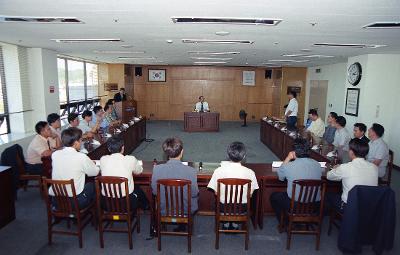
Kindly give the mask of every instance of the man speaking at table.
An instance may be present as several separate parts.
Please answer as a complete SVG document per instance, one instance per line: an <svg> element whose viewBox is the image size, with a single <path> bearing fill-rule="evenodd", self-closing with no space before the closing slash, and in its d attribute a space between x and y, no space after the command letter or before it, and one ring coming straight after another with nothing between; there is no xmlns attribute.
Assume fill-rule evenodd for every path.
<svg viewBox="0 0 400 255"><path fill-rule="evenodd" d="M196 103L195 107L195 111L198 112L207 112L211 111L209 109L208 103L205 100L204 96L200 96L199 98L199 102Z"/></svg>

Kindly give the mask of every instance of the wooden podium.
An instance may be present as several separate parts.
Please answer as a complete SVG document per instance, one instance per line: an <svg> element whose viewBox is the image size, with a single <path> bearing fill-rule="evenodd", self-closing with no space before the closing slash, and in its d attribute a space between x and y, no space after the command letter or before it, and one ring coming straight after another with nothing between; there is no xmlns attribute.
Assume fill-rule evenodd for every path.
<svg viewBox="0 0 400 255"><path fill-rule="evenodd" d="M136 117L137 111L137 105L136 101L132 100L126 100L128 101L116 102L115 103L115 108L118 116L122 121L123 123L127 123L134 117Z"/></svg>
<svg viewBox="0 0 400 255"><path fill-rule="evenodd" d="M184 115L184 131L187 132L218 132L219 130L219 116L220 114L216 112L185 112Z"/></svg>

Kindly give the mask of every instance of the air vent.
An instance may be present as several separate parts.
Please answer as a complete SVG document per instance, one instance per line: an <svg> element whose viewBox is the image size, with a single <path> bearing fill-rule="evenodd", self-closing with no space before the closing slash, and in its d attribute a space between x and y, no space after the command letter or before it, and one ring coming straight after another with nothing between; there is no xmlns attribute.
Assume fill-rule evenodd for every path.
<svg viewBox="0 0 400 255"><path fill-rule="evenodd" d="M204 51L188 51L189 54L208 55L236 55L241 53L239 52L220 52Z"/></svg>
<svg viewBox="0 0 400 255"><path fill-rule="evenodd" d="M49 39L58 43L79 43L96 42L120 42L121 40L122 39L112 38L94 38L90 39Z"/></svg>
<svg viewBox="0 0 400 255"><path fill-rule="evenodd" d="M348 44L330 43L314 43L313 46L320 47L335 47L352 48L375 48L384 47L387 45L377 45L371 44L373 45L361 44Z"/></svg>
<svg viewBox="0 0 400 255"><path fill-rule="evenodd" d="M30 17L18 16L8 16L0 15L0 22L15 22L34 23L59 24L72 23L70 24L85 23L75 17L34 17L28 16Z"/></svg>
<svg viewBox="0 0 400 255"><path fill-rule="evenodd" d="M220 44L253 44L254 42L255 41L245 40L222 40L204 39L182 39L182 42L185 43L203 43Z"/></svg>
<svg viewBox="0 0 400 255"><path fill-rule="evenodd" d="M144 51L115 51L99 50L95 50L92 52L99 54L143 54L147 52Z"/></svg>
<svg viewBox="0 0 400 255"><path fill-rule="evenodd" d="M376 22L368 24L364 26L363 27L363 28L370 29L385 29L396 28L400 28L400 22Z"/></svg>
<svg viewBox="0 0 400 255"><path fill-rule="evenodd" d="M203 24L201 23L210 24L228 24L249 25L258 25L275 26L279 24L282 20L283 19L269 18L238 18L218 17L171 17L172 21L175 23L188 23Z"/></svg>

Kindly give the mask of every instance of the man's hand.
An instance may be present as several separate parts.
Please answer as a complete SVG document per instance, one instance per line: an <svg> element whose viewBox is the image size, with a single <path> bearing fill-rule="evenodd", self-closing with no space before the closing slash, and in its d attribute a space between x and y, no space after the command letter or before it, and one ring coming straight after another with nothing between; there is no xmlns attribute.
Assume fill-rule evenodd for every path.
<svg viewBox="0 0 400 255"><path fill-rule="evenodd" d="M289 152L289 153L285 159L283 163L287 163L291 161L292 160L296 159L296 155L295 151L293 151Z"/></svg>
<svg viewBox="0 0 400 255"><path fill-rule="evenodd" d="M47 150L42 153L42 157L49 157L52 153L52 151L51 150Z"/></svg>

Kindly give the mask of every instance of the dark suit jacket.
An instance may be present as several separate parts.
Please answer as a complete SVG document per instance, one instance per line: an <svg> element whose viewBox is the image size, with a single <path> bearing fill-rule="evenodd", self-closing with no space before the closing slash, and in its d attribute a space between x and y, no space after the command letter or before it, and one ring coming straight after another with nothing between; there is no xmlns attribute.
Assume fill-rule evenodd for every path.
<svg viewBox="0 0 400 255"><path fill-rule="evenodd" d="M365 135L360 139L362 140L368 144L370 140L371 139L368 139Z"/></svg>
<svg viewBox="0 0 400 255"><path fill-rule="evenodd" d="M24 161L23 149L18 143L7 148L2 152L1 157L1 164L7 166L12 166L13 176L13 183L15 191L16 192L18 188L19 177L19 173L17 165L16 155L18 154L23 161Z"/></svg>
<svg viewBox="0 0 400 255"><path fill-rule="evenodd" d="M126 101L127 99L126 94L123 95L123 98L120 93L116 93L114 96L114 101L117 102Z"/></svg>

